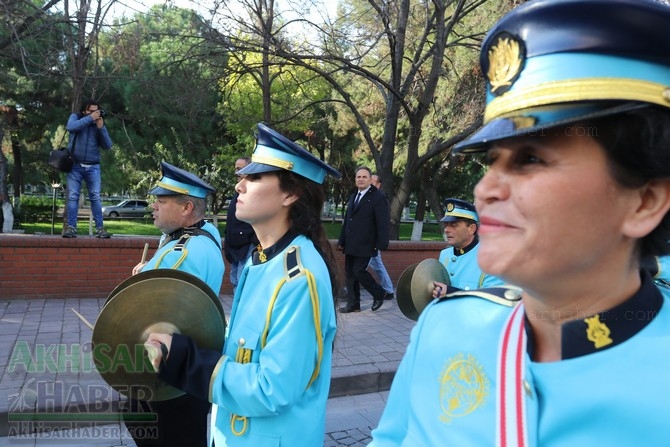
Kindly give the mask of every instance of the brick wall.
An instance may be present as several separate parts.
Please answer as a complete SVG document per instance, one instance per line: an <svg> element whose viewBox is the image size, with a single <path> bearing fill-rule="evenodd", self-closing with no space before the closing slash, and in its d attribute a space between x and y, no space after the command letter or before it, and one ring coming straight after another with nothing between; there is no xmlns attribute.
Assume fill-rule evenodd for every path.
<svg viewBox="0 0 670 447"><path fill-rule="evenodd" d="M145 243L149 243L149 258L158 246L158 237L129 237L115 236L110 239L99 239L88 237L79 237L75 239L65 239L59 236L0 234L0 299L61 298L106 298L118 284L130 276L131 269L140 261ZM425 242L391 241L389 249L381 255L394 285L406 267L428 258L437 258L439 251L447 245L443 242ZM230 294L231 289L228 277L229 267L226 262L226 276L223 283L222 294ZM342 269L344 268L344 256L336 251L336 257Z"/></svg>

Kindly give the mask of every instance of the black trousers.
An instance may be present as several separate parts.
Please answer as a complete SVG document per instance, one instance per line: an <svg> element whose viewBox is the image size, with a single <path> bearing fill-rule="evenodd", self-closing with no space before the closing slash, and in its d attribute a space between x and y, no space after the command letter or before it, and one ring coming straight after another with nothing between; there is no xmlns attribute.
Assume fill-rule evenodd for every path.
<svg viewBox="0 0 670 447"><path fill-rule="evenodd" d="M368 265L370 261L371 257L362 257L349 255L345 255L345 269L346 283L348 295L347 298L348 300L347 307L352 308L360 308L360 289L359 284L363 286L372 296L374 300L383 300L386 292L375 280L373 276L367 271Z"/></svg>
<svg viewBox="0 0 670 447"><path fill-rule="evenodd" d="M182 447L186 446L201 447L207 447L207 430L208 414L211 404L207 401L186 394L177 398L164 401L150 402L129 399L122 413L125 424L138 447ZM154 420L148 420L155 416Z"/></svg>

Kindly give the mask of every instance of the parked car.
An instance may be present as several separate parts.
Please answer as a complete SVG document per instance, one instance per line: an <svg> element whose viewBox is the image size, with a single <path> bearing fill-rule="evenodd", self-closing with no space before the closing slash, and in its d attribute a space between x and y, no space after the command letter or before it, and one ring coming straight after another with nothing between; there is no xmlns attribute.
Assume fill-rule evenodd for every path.
<svg viewBox="0 0 670 447"><path fill-rule="evenodd" d="M149 203L145 200L127 199L129 200L124 200L118 204L113 206L106 206L102 208L103 217L143 217L149 213L148 209Z"/></svg>

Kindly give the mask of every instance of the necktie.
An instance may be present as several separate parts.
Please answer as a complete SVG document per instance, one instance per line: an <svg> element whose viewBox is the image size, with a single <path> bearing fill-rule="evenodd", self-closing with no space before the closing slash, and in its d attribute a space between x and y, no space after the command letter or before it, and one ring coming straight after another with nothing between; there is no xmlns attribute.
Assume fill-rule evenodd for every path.
<svg viewBox="0 0 670 447"><path fill-rule="evenodd" d="M357 206L361 196L361 192L359 191L355 199L354 203L354 207L356 207Z"/></svg>

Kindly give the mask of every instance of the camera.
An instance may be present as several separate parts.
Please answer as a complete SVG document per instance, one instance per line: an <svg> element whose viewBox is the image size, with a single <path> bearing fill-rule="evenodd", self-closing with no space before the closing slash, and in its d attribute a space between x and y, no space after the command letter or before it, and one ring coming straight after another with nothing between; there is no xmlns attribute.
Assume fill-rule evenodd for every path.
<svg viewBox="0 0 670 447"><path fill-rule="evenodd" d="M103 109L99 109L100 114L100 118L106 118L106 114L107 115L105 110Z"/></svg>

